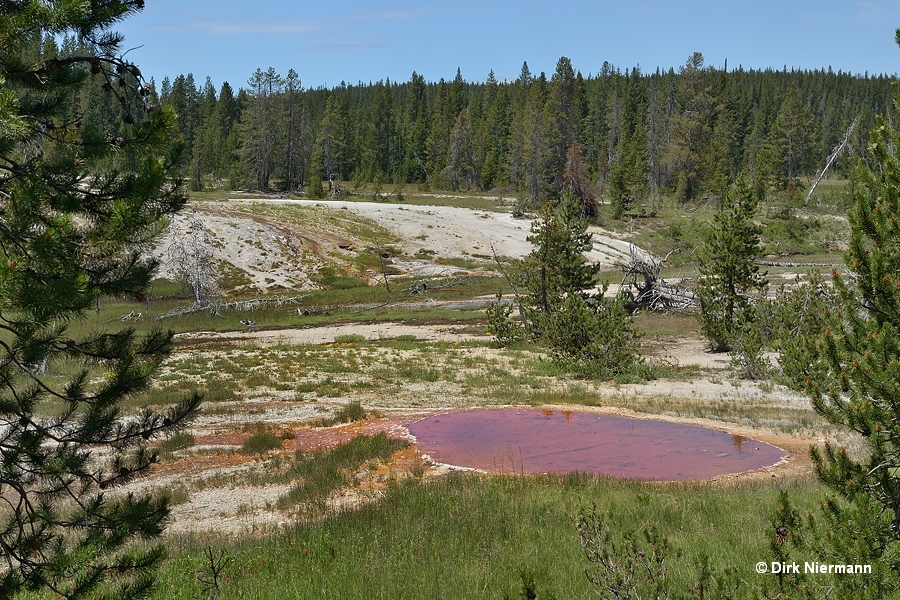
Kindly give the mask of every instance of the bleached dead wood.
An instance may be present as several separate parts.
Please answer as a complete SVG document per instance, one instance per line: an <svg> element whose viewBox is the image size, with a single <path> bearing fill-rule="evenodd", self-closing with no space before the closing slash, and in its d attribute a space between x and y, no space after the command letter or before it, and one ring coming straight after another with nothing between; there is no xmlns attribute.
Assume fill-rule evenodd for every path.
<svg viewBox="0 0 900 600"><path fill-rule="evenodd" d="M792 262L760 260L754 260L754 264L762 266L772 267L793 268L804 268L825 267L829 268L842 267L844 263L824 263L802 262Z"/></svg>
<svg viewBox="0 0 900 600"><path fill-rule="evenodd" d="M659 275L664 263L675 251L669 252L664 258L657 258L641 251L631 244L629 262L621 262L617 265L623 273L623 278L618 292L626 297L626 306L631 312L643 308L654 310L684 310L696 307L699 303L694 293L675 284L666 281Z"/></svg>
<svg viewBox="0 0 900 600"><path fill-rule="evenodd" d="M191 218L188 223L188 230L180 232L174 238L168 252L170 260L175 268L178 278L190 286L195 298L195 306L213 305L218 302L221 297L221 292L219 288L219 277L207 233L201 220L196 218Z"/></svg>
<svg viewBox="0 0 900 600"><path fill-rule="evenodd" d="M160 320L204 312L216 315L225 310L230 310L243 312L267 309L280 309L287 306L298 307L304 296L274 296L276 297L258 298L238 301L224 302L220 301L216 302L196 302L190 306L177 308L161 315L157 315L156 319Z"/></svg>
<svg viewBox="0 0 900 600"><path fill-rule="evenodd" d="M827 161L825 166L818 174L810 189L805 201L808 204L815 190L824 177L826 172L832 165L843 153L849 145L849 141L853 131L859 122L859 116L857 116L847 130L840 144L833 149Z"/></svg>

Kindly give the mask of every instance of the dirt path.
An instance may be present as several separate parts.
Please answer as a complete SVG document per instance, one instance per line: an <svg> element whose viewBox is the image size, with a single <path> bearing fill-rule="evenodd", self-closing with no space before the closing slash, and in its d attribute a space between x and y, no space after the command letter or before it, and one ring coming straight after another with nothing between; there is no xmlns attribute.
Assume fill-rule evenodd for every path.
<svg viewBox="0 0 900 600"><path fill-rule="evenodd" d="M200 343L209 341L226 342L242 345L252 344L266 346L283 344L288 345L319 344L330 343L342 336L361 336L369 340L394 339L403 336L410 336L416 340L433 341L464 341L474 339L488 339L487 335L477 335L462 331L464 326L440 325L408 325L397 322L380 322L378 323L355 323L306 328L291 328L256 330L240 332L218 332L202 331L179 334L176 339L192 343Z"/></svg>

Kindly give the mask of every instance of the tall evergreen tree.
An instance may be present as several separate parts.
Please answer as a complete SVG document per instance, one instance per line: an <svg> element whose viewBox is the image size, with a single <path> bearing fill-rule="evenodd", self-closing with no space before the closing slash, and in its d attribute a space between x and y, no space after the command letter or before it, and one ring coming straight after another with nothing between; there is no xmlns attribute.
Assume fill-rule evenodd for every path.
<svg viewBox="0 0 900 600"><path fill-rule="evenodd" d="M485 94L481 136L484 159L481 169L480 178L484 189L491 189L505 184L507 180L505 168L510 120L510 113L508 85L499 85L491 70L486 83L487 93Z"/></svg>
<svg viewBox="0 0 900 600"><path fill-rule="evenodd" d="M510 127L509 179L524 196L525 201L533 206L539 206L547 200L550 191L550 161L551 151L549 125L544 107L545 100L542 86L538 83L533 83L530 87L526 100L519 110Z"/></svg>
<svg viewBox="0 0 900 600"><path fill-rule="evenodd" d="M377 83L374 90L372 102L368 117L365 122L368 128L364 151L368 152L369 159L363 170L368 173L370 178L377 177L382 181L390 181L394 179L397 164L396 127L393 102L390 81Z"/></svg>
<svg viewBox="0 0 900 600"><path fill-rule="evenodd" d="M267 71L257 70L249 81L251 92L250 102L243 112L240 127L241 152L244 159L250 181L260 190L269 190L271 178L275 170L278 153L280 128L277 106L278 98L283 86L283 80L271 66Z"/></svg>
<svg viewBox="0 0 900 600"><path fill-rule="evenodd" d="M214 120L213 130L218 137L219 142L215 149L214 170L215 177L231 179L232 174L239 169L236 166L238 141L237 128L240 118L240 107L232 86L226 81L220 88L216 105L211 118Z"/></svg>
<svg viewBox="0 0 900 600"><path fill-rule="evenodd" d="M333 186L342 180L349 178L349 162L347 158L347 147L348 139L346 106L336 94L332 94L327 99L324 114L319 128L312 159L314 167L319 173L319 177L323 176L329 183L329 187L333 192Z"/></svg>
<svg viewBox="0 0 900 600"><path fill-rule="evenodd" d="M583 217L581 202L569 193L564 193L558 203L546 203L541 207L539 219L533 222L530 235L527 239L534 247L533 252L524 260L523 275L524 288L528 290L528 306L536 312L535 319L550 315L565 296L572 294L581 294L592 286L601 265L589 263L583 254L593 247L592 235L587 232L588 221Z"/></svg>
<svg viewBox="0 0 900 600"><path fill-rule="evenodd" d="M817 356L806 384L816 411L833 424L857 433L866 451L857 455L831 445L810 450L818 477L834 495L825 502L821 526L814 528L810 545L824 561L837 564L872 564L874 571L865 589L852 588L853 578L834 579L840 597L892 598L900 589L900 420L900 234L900 134L886 118L880 117L870 139L867 167L860 165L855 207L850 211L851 237L846 259L849 277L833 272L833 281L842 305L841 310L823 315L829 326L815 348ZM900 111L900 90L895 87L894 106Z"/></svg>
<svg viewBox="0 0 900 600"><path fill-rule="evenodd" d="M428 135L428 122L427 87L423 76L414 71L408 84L404 118L404 140L403 173L406 181L410 182L415 181L422 182L428 180L428 173L425 167L426 153L426 142Z"/></svg>
<svg viewBox="0 0 900 600"><path fill-rule="evenodd" d="M811 165L813 141L813 127L810 115L805 105L801 102L796 88L791 87L783 100L763 148L763 159L767 175L774 188L790 192L797 184L797 177L808 172Z"/></svg>
<svg viewBox="0 0 900 600"><path fill-rule="evenodd" d="M758 204L747 182L740 178L726 195L721 208L714 218L714 225L707 235L700 253L701 264L697 290L701 305L701 329L715 351L730 350L742 328L742 322L751 318L755 295L765 287L766 282L754 260L760 253L760 227L754 222Z"/></svg>
<svg viewBox="0 0 900 600"><path fill-rule="evenodd" d="M428 158L427 163L427 169L431 176L431 180L435 182L441 182L449 147L449 134L452 123L451 118L448 114L449 98L449 87L442 78L435 88L435 97L431 113L430 130L426 142Z"/></svg>
<svg viewBox="0 0 900 600"><path fill-rule="evenodd" d="M521 265L522 284L527 293L522 309L533 330L552 350L555 360L581 377L592 378L609 378L628 370L639 360L637 355L639 335L635 330L620 301L589 295L600 266L587 260L584 254L593 247L592 236L587 230L588 222L582 215L583 203L565 190L556 203L547 203L540 209L540 217L532 224L532 234L528 239L533 245L533 250Z"/></svg>
<svg viewBox="0 0 900 600"><path fill-rule="evenodd" d="M303 185L311 161L312 143L312 127L310 114L299 76L294 69L290 69L284 81L282 104L282 148L280 166L284 190L291 191Z"/></svg>
<svg viewBox="0 0 900 600"><path fill-rule="evenodd" d="M193 191L201 190L203 186L203 178L213 174L218 152L217 148L221 142L221 133L218 127L218 122L212 117L217 103L216 92L211 80L208 76L199 97L197 114L199 123L195 129L195 138L192 153L190 173L190 186Z"/></svg>
<svg viewBox="0 0 900 600"><path fill-rule="evenodd" d="M646 196L648 187L645 131L641 126L620 137L615 160L610 168L608 186L608 190L613 218L620 220L633 205Z"/></svg>
<svg viewBox="0 0 900 600"><path fill-rule="evenodd" d="M580 124L583 117L581 113L581 100L574 70L568 57L562 57L557 61L556 70L551 78L549 93L546 104L548 128L548 169L554 180L553 192L557 193L563 189L561 178L566 162L566 154L570 146L578 137Z"/></svg>
<svg viewBox="0 0 900 600"><path fill-rule="evenodd" d="M451 141L449 153L449 164L444 170L444 178L452 190L457 191L462 185L468 191L477 185L479 172L476 163L476 152L474 136L468 116L468 110L461 110L451 133Z"/></svg>
<svg viewBox="0 0 900 600"><path fill-rule="evenodd" d="M149 91L138 68L122 56L121 39L109 27L143 8L143 2L103 0L82 3L30 0L0 4L0 263L0 430L0 562L0 598L36 589L42 597L89 598L144 598L164 551L154 540L161 534L168 512L167 499L129 492L123 485L148 470L158 457L150 442L184 425L198 410L199 397L184 399L162 413L148 409L125 416L121 402L145 389L174 344L172 332L153 331L143 336L128 328L113 330L70 327L105 297L142 298L157 265L143 256L166 222L185 202L177 176L183 144L171 144L176 123L174 113L148 104ZM72 103L92 78L102 81L116 100L120 130L99 129L84 122ZM23 54L23 41L43 36L77 35L81 43L75 53L57 57Z"/></svg>
<svg viewBox="0 0 900 600"><path fill-rule="evenodd" d="M702 53L696 52L690 57L679 73L678 95L680 103L680 111L673 115L670 131L671 135L665 160L676 183L676 196L683 201L693 200L703 192L703 160L710 133L710 124L713 106L713 99L710 94L707 83L708 68L704 67L704 59Z"/></svg>

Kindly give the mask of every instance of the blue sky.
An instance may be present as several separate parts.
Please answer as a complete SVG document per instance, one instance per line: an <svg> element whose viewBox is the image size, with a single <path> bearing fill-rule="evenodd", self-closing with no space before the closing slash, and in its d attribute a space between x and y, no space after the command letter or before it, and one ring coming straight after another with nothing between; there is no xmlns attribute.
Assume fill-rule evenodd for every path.
<svg viewBox="0 0 900 600"><path fill-rule="evenodd" d="M596 0L367 1L209 0L147 0L145 11L120 23L117 29L124 34L128 57L159 84L164 76L192 73L199 85L209 76L218 89L226 79L234 88L244 87L255 69L273 67L283 75L290 67L297 71L305 88L382 80L408 81L413 70L424 75L427 82L454 78L458 66L465 80L483 80L492 68L499 80L516 78L526 60L532 73L552 75L559 57L567 56L582 74L597 73L605 60L622 69L639 65L644 72L680 67L695 50L704 54L706 65L753 68L831 68L854 73L900 73L900 50L894 42L894 30L900 26L900 3L896 0L755 0L664 0L640 2Z"/></svg>

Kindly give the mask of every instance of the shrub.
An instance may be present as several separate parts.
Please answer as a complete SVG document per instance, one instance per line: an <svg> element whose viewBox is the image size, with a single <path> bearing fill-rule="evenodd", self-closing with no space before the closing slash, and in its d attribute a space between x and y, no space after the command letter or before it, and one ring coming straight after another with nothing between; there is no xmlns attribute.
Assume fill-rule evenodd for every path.
<svg viewBox="0 0 900 600"><path fill-rule="evenodd" d="M758 325L754 310L750 307L742 310L740 323L736 332L732 348L730 366L735 376L741 379L758 380L764 379L770 374L771 365L767 358L763 355L764 341Z"/></svg>
<svg viewBox="0 0 900 600"><path fill-rule="evenodd" d="M557 309L544 319L543 336L546 343L552 350L556 361L580 377L607 379L626 372L640 362L637 352L640 334L634 330L632 321L621 302L600 297L585 299L574 293L564 299Z"/></svg>
<svg viewBox="0 0 900 600"><path fill-rule="evenodd" d="M825 316L837 310L837 299L833 288L825 284L820 274L812 271L807 282L787 291L782 284L774 300L767 300L760 304L760 322L763 327L762 332L769 344L779 351L778 361L786 385L796 390L804 390L808 378L820 378L814 373L815 357L814 339L824 332L827 320Z"/></svg>
<svg viewBox="0 0 900 600"><path fill-rule="evenodd" d="M330 418L320 420L315 423L317 426L328 427L339 424L365 420L368 414L359 401L351 401L336 412L334 416Z"/></svg>
<svg viewBox="0 0 900 600"><path fill-rule="evenodd" d="M336 412L334 419L335 423L346 423L365 420L367 416L367 413L359 401L352 401Z"/></svg>
<svg viewBox="0 0 900 600"><path fill-rule="evenodd" d="M362 335L358 334L343 334L335 337L335 343L355 343L364 342L368 341L366 337Z"/></svg>
<svg viewBox="0 0 900 600"><path fill-rule="evenodd" d="M501 348L509 346L513 342L523 340L526 336L526 332L523 324L512 319L513 306L502 301L502 294L498 292L496 301L491 303L486 310L488 326L488 334L495 336L491 346Z"/></svg>

